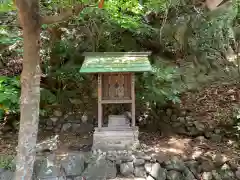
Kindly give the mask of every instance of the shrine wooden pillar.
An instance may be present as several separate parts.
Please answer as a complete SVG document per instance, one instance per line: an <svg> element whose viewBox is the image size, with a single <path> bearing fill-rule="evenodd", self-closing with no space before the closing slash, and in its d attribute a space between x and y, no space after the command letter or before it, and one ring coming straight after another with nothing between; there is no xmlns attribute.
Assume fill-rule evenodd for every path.
<svg viewBox="0 0 240 180"><path fill-rule="evenodd" d="M103 115L102 110L103 112L102 108L103 110L102 105L102 101L101 103L102 99L102 74L99 73L98 76L98 128L101 128L102 126L102 121Z"/></svg>
<svg viewBox="0 0 240 180"><path fill-rule="evenodd" d="M133 72L131 76L132 77L131 80L131 101L132 99L131 106L132 122L131 124L133 128L136 124L135 115L135 77Z"/></svg>

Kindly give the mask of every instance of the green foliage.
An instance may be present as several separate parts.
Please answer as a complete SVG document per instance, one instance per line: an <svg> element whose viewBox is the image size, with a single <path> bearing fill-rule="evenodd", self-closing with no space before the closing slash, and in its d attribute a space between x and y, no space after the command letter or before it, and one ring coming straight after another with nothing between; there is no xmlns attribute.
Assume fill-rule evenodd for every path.
<svg viewBox="0 0 240 180"><path fill-rule="evenodd" d="M9 170L14 170L15 168L15 166L13 162L14 158L13 156L0 155L0 168L1 168Z"/></svg>
<svg viewBox="0 0 240 180"><path fill-rule="evenodd" d="M238 106L235 106L233 110L233 113L234 125L235 123L234 127L236 130L236 134L239 139L240 137L240 105L236 105Z"/></svg>
<svg viewBox="0 0 240 180"><path fill-rule="evenodd" d="M2 119L4 117L5 113L15 113L19 111L19 104L20 90L20 86L19 77L7 77L1 76L0 79L0 106L1 104L0 111L1 109L0 119Z"/></svg>
<svg viewBox="0 0 240 180"><path fill-rule="evenodd" d="M51 91L47 89L41 88L41 92L40 90L41 94L41 100L45 102L47 104L53 104L57 102L56 94L55 96Z"/></svg>
<svg viewBox="0 0 240 180"><path fill-rule="evenodd" d="M5 12L12 11L10 10L15 10L15 7L13 3L15 1L11 0L0 0L0 13Z"/></svg>
<svg viewBox="0 0 240 180"><path fill-rule="evenodd" d="M10 46L14 45L14 48L11 48L11 51L15 51L19 52L23 49L22 48L17 46L17 45L22 43L23 41L24 40L20 37L19 36L15 31L14 33L14 30L9 28L5 26L0 26L0 52L6 49L9 49Z"/></svg>
<svg viewBox="0 0 240 180"><path fill-rule="evenodd" d="M19 41L20 40L21 40L23 39L19 37L14 35L8 34L10 33L5 30L7 29L2 29L4 28L0 29L0 44L7 45L11 45Z"/></svg>
<svg viewBox="0 0 240 180"><path fill-rule="evenodd" d="M181 85L179 77L178 69L172 67L160 62L158 62L153 65L153 72L149 73L146 73L138 79L137 84L138 82L137 86L141 88L141 92L137 91L137 97L147 102L151 102L159 104L163 104L169 101L176 103L180 102L179 95L182 89L181 90Z"/></svg>

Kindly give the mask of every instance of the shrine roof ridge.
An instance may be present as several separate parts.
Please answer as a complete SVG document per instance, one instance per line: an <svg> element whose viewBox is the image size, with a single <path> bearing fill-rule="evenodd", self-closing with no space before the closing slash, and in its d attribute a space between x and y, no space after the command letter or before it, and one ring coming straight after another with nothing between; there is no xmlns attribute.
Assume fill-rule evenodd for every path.
<svg viewBox="0 0 240 180"><path fill-rule="evenodd" d="M83 56L87 57L88 56L108 56L112 57L119 56L124 56L137 57L142 56L140 57L145 57L151 55L151 52L85 52L84 51Z"/></svg>

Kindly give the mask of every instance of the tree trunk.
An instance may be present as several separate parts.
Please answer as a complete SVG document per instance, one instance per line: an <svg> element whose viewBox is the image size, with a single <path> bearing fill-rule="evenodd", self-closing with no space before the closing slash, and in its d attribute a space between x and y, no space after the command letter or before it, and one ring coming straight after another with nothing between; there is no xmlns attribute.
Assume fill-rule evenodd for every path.
<svg viewBox="0 0 240 180"><path fill-rule="evenodd" d="M40 57L39 53L40 49L40 23L39 4L39 0L16 0L16 3L18 11L18 15L23 31L24 45L23 64L23 68L21 76L21 103L20 107L21 111L20 122L20 126L18 142L18 147L16 167L16 180L32 180L33 166L35 159L35 149L37 137L39 116L40 87L40 77L41 73L40 64Z"/></svg>

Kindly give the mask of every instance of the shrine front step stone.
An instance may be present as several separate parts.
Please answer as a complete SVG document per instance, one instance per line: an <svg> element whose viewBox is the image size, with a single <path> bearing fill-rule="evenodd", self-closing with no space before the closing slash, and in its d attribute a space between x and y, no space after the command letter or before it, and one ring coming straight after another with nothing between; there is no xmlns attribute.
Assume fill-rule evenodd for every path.
<svg viewBox="0 0 240 180"><path fill-rule="evenodd" d="M138 138L139 133L138 131L138 127L118 128L114 127L106 127L102 128L96 128L94 133L93 136L93 145L92 150L99 149L103 151L112 150L114 150L131 149L134 144L139 143Z"/></svg>
<svg viewBox="0 0 240 180"><path fill-rule="evenodd" d="M134 127L124 126L116 126L112 127L107 127L95 128L95 132L106 132L110 131L108 132L115 131L123 131L127 132L132 131L130 132L134 131L138 131L140 129L136 126Z"/></svg>

